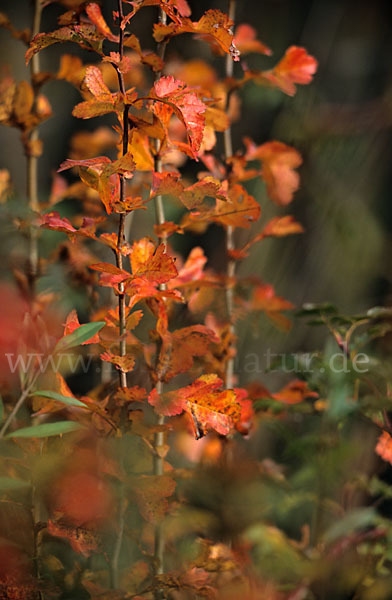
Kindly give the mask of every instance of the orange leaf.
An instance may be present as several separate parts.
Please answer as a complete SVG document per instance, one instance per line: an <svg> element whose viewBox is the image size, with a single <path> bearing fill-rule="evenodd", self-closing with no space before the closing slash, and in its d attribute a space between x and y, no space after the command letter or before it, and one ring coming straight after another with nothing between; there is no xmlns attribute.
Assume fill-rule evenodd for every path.
<svg viewBox="0 0 392 600"><path fill-rule="evenodd" d="M49 519L47 529L48 533L53 536L67 539L74 551L87 557L91 555L92 552L96 552L99 547L99 541L94 531L80 527L73 527L61 522L57 522Z"/></svg>
<svg viewBox="0 0 392 600"><path fill-rule="evenodd" d="M208 346L212 343L219 343L219 339L212 330L202 325L193 325L175 331L171 333L167 332L162 341L162 345L159 360L160 364L166 366L161 368L164 373L164 381L168 381L177 375L189 371L193 365L193 361L194 357L202 356L207 352Z"/></svg>
<svg viewBox="0 0 392 600"><path fill-rule="evenodd" d="M216 211L212 217L213 220L223 225L244 228L249 228L253 222L257 221L260 216L261 209L258 203L252 196L248 194L244 187L238 184L234 184L229 189L227 201L217 200Z"/></svg>
<svg viewBox="0 0 392 600"><path fill-rule="evenodd" d="M233 40L233 35L231 29L233 23L226 14L218 10L208 10L198 22L193 22L188 18L181 19L180 23L172 23L168 25L158 24L154 24L154 37L157 43L183 33L193 33L205 36L206 40L215 47L217 44L222 51L232 55L234 60L239 60L234 51Z"/></svg>
<svg viewBox="0 0 392 600"><path fill-rule="evenodd" d="M87 24L81 24L70 27L66 26L49 33L39 33L31 40L30 45L25 55L26 65L31 60L32 56L41 50L55 43L70 42L75 42L81 47L88 50L94 50L101 54L101 49L103 38L102 34L94 26Z"/></svg>
<svg viewBox="0 0 392 600"><path fill-rule="evenodd" d="M111 31L102 15L101 10L98 4L94 3L91 3L86 6L86 12L91 21L96 27L99 32L107 39L113 42L118 42L119 38L111 32Z"/></svg>
<svg viewBox="0 0 392 600"><path fill-rule="evenodd" d="M272 54L271 50L267 46L257 39L257 32L251 25L247 24L241 24L236 28L235 32L234 41L236 46L241 53L241 54L254 53L258 53L270 56Z"/></svg>
<svg viewBox="0 0 392 600"><path fill-rule="evenodd" d="M226 436L240 417L241 411L240 405L237 401L235 392L231 390L219 391L223 383L221 379L215 374L208 374L200 377L191 384L183 388L160 395L153 389L149 396L149 403L153 405L159 414L170 416L179 414L184 410L191 416L197 440L203 436L210 428Z"/></svg>
<svg viewBox="0 0 392 600"><path fill-rule="evenodd" d="M392 437L388 432L384 430L380 435L376 446L375 451L383 460L392 464Z"/></svg>
<svg viewBox="0 0 392 600"><path fill-rule="evenodd" d="M303 401L307 398L317 398L319 397L318 393L314 391L309 388L306 382L299 380L294 380L287 385L278 392L271 395L274 399L286 404L297 404Z"/></svg>
<svg viewBox="0 0 392 600"><path fill-rule="evenodd" d="M281 142L275 141L265 143L257 147L250 139L245 139L245 143L247 147L246 160L260 160L262 163L262 170L261 174L266 184L268 194L275 203L281 206L289 204L292 201L294 192L299 188L299 174L293 170L297 168L302 164L302 159L298 151L291 147Z"/></svg>
<svg viewBox="0 0 392 600"><path fill-rule="evenodd" d="M139 278L141 277L147 281L156 284L162 284L177 276L178 273L173 260L166 252L164 244L160 244L156 249L154 253L148 257L146 261L140 264L134 274L134 276Z"/></svg>
<svg viewBox="0 0 392 600"><path fill-rule="evenodd" d="M135 360L132 356L126 355L128 356L122 356L116 355L110 352L105 352L100 355L101 360L114 364L116 368L124 372L128 372L132 371L135 365Z"/></svg>
<svg viewBox="0 0 392 600"><path fill-rule="evenodd" d="M307 84L311 82L318 65L317 60L312 56L308 54L305 48L295 46L291 46L287 50L284 56L278 64L270 71L263 72L262 74L268 82L282 90L285 93L292 96L296 93L296 88L295 84Z"/></svg>

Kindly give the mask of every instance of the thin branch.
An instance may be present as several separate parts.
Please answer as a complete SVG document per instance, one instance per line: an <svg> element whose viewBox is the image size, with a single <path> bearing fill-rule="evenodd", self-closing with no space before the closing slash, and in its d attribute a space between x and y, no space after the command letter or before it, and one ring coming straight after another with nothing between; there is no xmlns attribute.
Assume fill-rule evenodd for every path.
<svg viewBox="0 0 392 600"><path fill-rule="evenodd" d="M124 285L122 282L119 286L119 295L118 299L119 313L120 357L126 357L126 300L124 290ZM126 213L121 213L119 219L119 223L116 254L116 266L122 270L123 264L122 247L126 237L124 236ZM125 104L123 112L122 137L122 152L123 156L127 153L128 149L129 121L129 106ZM126 182L124 175L120 175L120 202L125 202ZM123 59L124 49L124 31L120 26L119 41L119 50L120 58ZM125 87L123 74L116 68L118 77L120 92L125 95ZM120 383L121 387L127 387L127 376L125 371L120 368L119 373ZM124 17L122 2L121 0L117 0L118 9L120 24Z"/></svg>
<svg viewBox="0 0 392 600"><path fill-rule="evenodd" d="M0 431L0 439L3 439L11 423L23 405L30 394L33 387L38 376L39 370L34 376L28 386L22 392L14 407L8 416L3 425Z"/></svg>
<svg viewBox="0 0 392 600"><path fill-rule="evenodd" d="M161 525L159 523L155 525L154 534L154 570L156 576L164 573L164 550L165 542ZM154 475L158 476L163 474L164 460L159 454L159 450L164 444L164 432L157 432L154 437ZM157 195L155 200L156 223L161 226L165 221L165 214L162 195ZM156 138L155 143L154 171L159 173L162 172L162 160L160 154L160 142ZM157 53L162 60L164 59L167 41L163 41L157 45ZM165 11L160 7L159 16L159 22L166 25L167 17ZM157 589L154 593L155 600L160 600L164 598L163 590ZM156 386L158 394L163 394L163 382L159 379ZM157 425L163 425L165 420L163 416L158 416ZM166 246L166 237L164 236L159 238L159 242ZM156 73L155 82L160 79L162 72ZM165 289L165 284L161 284L159 289Z"/></svg>
<svg viewBox="0 0 392 600"><path fill-rule="evenodd" d="M233 281L235 273L236 264L234 260L230 258L230 253L234 248L234 231L232 226L228 226L226 232L226 251L227 255L226 286L226 307L229 320L230 335L232 341L235 336L235 330L233 321L234 299ZM226 363L225 376L225 386L227 390L233 388L234 366L234 356L229 356ZM231 125L224 132L224 150L226 162L233 154ZM226 60L226 77L230 79L233 75L233 61L231 55L227 53ZM235 13L235 0L229 0L229 17L234 23ZM231 340L230 350L234 351L234 344ZM226 110L228 107L229 95L226 102Z"/></svg>
<svg viewBox="0 0 392 600"><path fill-rule="evenodd" d="M38 158L32 150L39 140L39 136L38 125L30 131L28 138L28 143L26 151L27 159L27 194L30 211L39 212L38 179ZM39 268L38 237L38 230L32 225L29 232L28 278L31 296L34 296L35 286ZM38 92L38 88L36 82L36 78L40 71L40 58L38 52L31 58L30 69L30 75L35 97L33 111L35 108ZM32 31L32 38L39 33L41 20L42 8L42 4L40 0L35 0Z"/></svg>
<svg viewBox="0 0 392 600"><path fill-rule="evenodd" d="M119 582L119 563L124 534L126 505L123 496L123 491L121 488L121 493L118 522L118 529L110 564L110 582L113 589L118 588ZM126 345L126 298L124 288L124 284L120 282L118 299L119 317L120 356L125 357L127 352ZM122 248L125 241L125 229L126 213L120 213L119 220L116 253L116 265L119 269L123 269L123 261ZM128 153L129 129L129 106L125 105L123 110L122 129L122 156ZM118 11L120 24L119 41L118 49L120 56L122 60L124 53L124 29L120 26L124 17L123 10L122 0L117 0ZM126 181L124 175L119 175L120 183L120 201L124 204L126 192ZM118 78L120 92L125 95L125 86L123 73L116 67ZM127 372L120 368L119 372L120 386L127 389Z"/></svg>

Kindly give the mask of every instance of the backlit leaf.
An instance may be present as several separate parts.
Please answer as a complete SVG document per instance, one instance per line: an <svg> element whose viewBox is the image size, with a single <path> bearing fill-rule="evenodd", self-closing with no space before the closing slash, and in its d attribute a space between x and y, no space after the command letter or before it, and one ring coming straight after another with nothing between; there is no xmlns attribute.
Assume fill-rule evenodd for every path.
<svg viewBox="0 0 392 600"><path fill-rule="evenodd" d="M302 159L298 151L291 147L281 142L275 141L268 142L257 147L251 140L247 139L245 141L247 147L246 160L260 160L262 164L262 169L261 174L266 184L268 194L275 203L281 206L289 204L293 198L294 192L298 189L300 180L298 174L294 169L298 168L302 163Z"/></svg>
<svg viewBox="0 0 392 600"><path fill-rule="evenodd" d="M37 390L30 395L34 396L38 396L47 398L55 400L69 406L76 406L86 408L86 405L82 402L73 397L65 396L56 392L52 391L44 390Z"/></svg>

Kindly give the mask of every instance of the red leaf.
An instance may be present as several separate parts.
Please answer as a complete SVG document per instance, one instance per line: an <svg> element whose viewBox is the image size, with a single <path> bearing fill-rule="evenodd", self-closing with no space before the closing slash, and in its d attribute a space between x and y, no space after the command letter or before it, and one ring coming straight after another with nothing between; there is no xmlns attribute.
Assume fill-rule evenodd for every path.
<svg viewBox="0 0 392 600"><path fill-rule="evenodd" d="M251 140L245 138L245 143L247 147L246 160L260 160L262 163L262 170L261 174L266 184L268 194L275 203L281 206L289 204L292 201L294 192L299 188L299 174L293 170L297 168L302 164L302 159L298 151L291 147L277 141L268 142L257 147Z"/></svg>
<svg viewBox="0 0 392 600"><path fill-rule="evenodd" d="M186 128L189 141L193 151L199 150L203 138L203 134L205 126L205 119L204 114L206 110L206 106L198 97L195 93L191 92L184 82L175 79L171 76L161 77L154 85L154 92L151 94L157 98L165 99L176 115L184 124ZM162 116L162 109L155 104L154 109L158 117ZM167 122L170 115L165 109L164 113L163 125Z"/></svg>
<svg viewBox="0 0 392 600"><path fill-rule="evenodd" d="M68 233L75 233L77 230L73 227L68 219L60 217L59 212L53 211L47 214L39 216L39 221L41 226L49 229L63 232Z"/></svg>
<svg viewBox="0 0 392 600"><path fill-rule="evenodd" d="M236 46L241 53L241 54L254 53L258 53L270 56L272 53L270 48L257 39L257 32L251 25L247 24L241 24L236 28L235 32L234 41Z"/></svg>
<svg viewBox="0 0 392 600"><path fill-rule="evenodd" d="M124 372L128 372L132 371L135 365L135 361L134 357L128 355L124 356L115 355L111 352L105 352L100 355L101 360L114 364L116 368Z"/></svg>
<svg viewBox="0 0 392 600"><path fill-rule="evenodd" d="M317 398L319 397L318 393L314 391L309 388L306 382L299 380L294 380L287 385L278 392L271 395L274 399L286 404L297 404L303 401L307 398Z"/></svg>
<svg viewBox="0 0 392 600"><path fill-rule="evenodd" d="M291 215L287 215L282 217L276 217L267 223L262 232L264 237L281 237L285 236L304 232L303 226L299 222L295 221L294 217Z"/></svg>
<svg viewBox="0 0 392 600"><path fill-rule="evenodd" d="M392 437L388 432L384 430L380 435L376 446L375 451L383 460L392 464Z"/></svg>
<svg viewBox="0 0 392 600"><path fill-rule="evenodd" d="M305 48L294 46L289 47L281 61L270 71L263 72L262 75L272 84L280 89L288 95L293 96L296 92L295 84L307 84L311 82L314 74L316 72L318 64L316 59L307 53Z"/></svg>
<svg viewBox="0 0 392 600"><path fill-rule="evenodd" d="M81 326L79 322L76 310L72 310L67 316L64 331L64 336L71 334L75 330ZM95 343L100 343L100 340L98 334L96 334L91 338L80 345L85 345Z"/></svg>
<svg viewBox="0 0 392 600"><path fill-rule="evenodd" d="M111 31L102 15L101 10L98 4L95 3L91 3L86 6L86 12L88 16L99 32L107 39L113 42L118 42L119 38L111 32Z"/></svg>

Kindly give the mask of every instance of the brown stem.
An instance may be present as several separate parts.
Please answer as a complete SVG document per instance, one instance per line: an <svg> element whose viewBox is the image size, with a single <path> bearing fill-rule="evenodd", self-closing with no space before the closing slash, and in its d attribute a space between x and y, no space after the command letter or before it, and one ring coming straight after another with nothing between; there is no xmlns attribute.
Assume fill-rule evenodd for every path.
<svg viewBox="0 0 392 600"><path fill-rule="evenodd" d="M123 496L123 490L121 490L121 496L119 509L118 530L110 563L110 582L113 589L119 588L119 565L125 525L125 517L126 507ZM120 356L125 357L127 352L126 345L126 298L124 290L124 284L120 282L118 300L119 316ZM126 213L120 213L119 220L116 253L116 265L119 269L123 269L123 262L122 247L125 240L125 227ZM128 151L129 131L129 106L125 104L123 112L122 135L122 153L123 157ZM126 181L124 175L119 175L120 183L120 202L124 204L126 193ZM122 60L124 53L124 29L120 26L118 51ZM119 87L121 94L125 95L125 85L123 75L117 67L116 69L118 77ZM123 369L119 369L120 386L127 389L127 374ZM124 17L123 11L122 0L117 0L120 25Z"/></svg>
<svg viewBox="0 0 392 600"><path fill-rule="evenodd" d="M226 296L226 305L229 321L230 335L231 337L230 350L235 351L233 339L235 335L235 329L233 321L234 298L233 281L235 273L235 269L236 265L234 260L230 258L230 253L234 248L234 231L232 226L228 226L226 232L226 242L227 266L226 275L227 279L225 292ZM233 386L234 368L234 356L229 356L226 363L225 376L225 388L230 390ZM231 125L224 132L224 150L226 162L233 154ZM227 53L226 60L226 67L225 72L227 78L231 78L233 74L233 61L231 56ZM235 13L235 0L229 0L229 17L234 23ZM226 110L228 107L229 95L226 102Z"/></svg>
<svg viewBox="0 0 392 600"><path fill-rule="evenodd" d="M164 550L165 542L161 525L157 524L154 530L154 570L156 576L164 573ZM154 475L158 476L163 474L164 466L164 459L160 456L159 450L164 444L164 432L157 432L154 437ZM165 214L162 195L155 197L155 203L156 223L161 226L165 221ZM155 140L155 145L154 170L159 173L162 172L162 162L160 154L160 144L159 140ZM167 42L163 41L157 45L157 53L163 61L165 52ZM167 17L165 11L160 7L159 18L159 22L166 25ZM157 589L154 593L155 600L160 600L164 598L163 590ZM159 380L156 386L158 394L163 394L163 382ZM163 425L165 420L163 416L158 416L157 425ZM159 238L159 242L166 246L166 237L164 236ZM155 82L160 79L162 72L156 73ZM159 289L165 289L165 284L161 284Z"/></svg>
<svg viewBox="0 0 392 600"><path fill-rule="evenodd" d="M28 135L27 164L27 194L30 211L39 212L38 181L38 157L33 155L32 150L39 140L39 134L38 127L34 127ZM32 225L29 232L28 278L31 296L34 296L35 287L39 266L38 241L38 230ZM30 75L35 97L35 105L37 97L38 91L36 83L36 78L40 70L40 62L39 53L36 53L32 58L30 65ZM42 10L42 4L40 0L35 0L32 31L32 37L39 33Z"/></svg>
<svg viewBox="0 0 392 600"><path fill-rule="evenodd" d="M124 284L119 284L119 295L118 299L119 313L120 357L126 357L126 300L124 290ZM116 255L116 266L121 269L123 268L122 246L125 240L124 234L126 214L121 212L119 222ZM122 141L122 152L123 156L127 153L128 149L129 121L129 106L125 104L123 112ZM123 204L125 200L126 188L126 181L124 175L120 175L120 200ZM119 41L119 50L120 58L123 59L124 49L124 31L120 26ZM127 387L127 376L125 370L119 369L120 387ZM125 87L123 74L117 69L120 92L125 95ZM121 0L117 0L120 24L124 16L122 2Z"/></svg>

